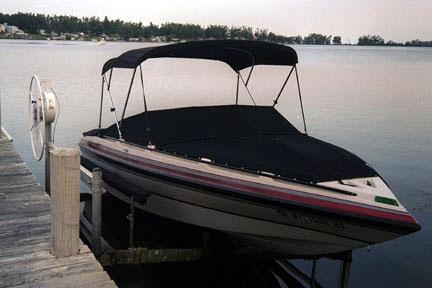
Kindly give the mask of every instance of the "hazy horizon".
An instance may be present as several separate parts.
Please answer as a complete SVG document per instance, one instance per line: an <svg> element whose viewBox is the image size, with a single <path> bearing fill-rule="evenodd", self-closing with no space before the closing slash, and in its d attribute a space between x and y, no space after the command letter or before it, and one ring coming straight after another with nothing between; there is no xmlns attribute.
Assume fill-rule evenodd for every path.
<svg viewBox="0 0 432 288"><path fill-rule="evenodd" d="M381 35L384 39L400 42L417 39L432 40L432 1L422 0L411 1L405 0L357 0L348 2L341 0L292 0L287 3L280 0L269 2L251 0L247 1L243 0L236 1L220 0L214 3L208 1L188 0L182 1L166 0L162 2L147 4L139 1L129 0L118 1L106 0L101 3L89 3L84 0L66 0L62 1L48 0L33 1L29 0L15 0L14 2L4 3L1 12L6 13L27 12L47 14L70 15L81 17L95 16L128 21L159 24L167 22L190 23L204 25L250 26L254 28L260 28L288 36L299 35L305 36L311 33L319 33L327 35L340 35L344 43L356 43L358 38L363 35L370 34Z"/></svg>

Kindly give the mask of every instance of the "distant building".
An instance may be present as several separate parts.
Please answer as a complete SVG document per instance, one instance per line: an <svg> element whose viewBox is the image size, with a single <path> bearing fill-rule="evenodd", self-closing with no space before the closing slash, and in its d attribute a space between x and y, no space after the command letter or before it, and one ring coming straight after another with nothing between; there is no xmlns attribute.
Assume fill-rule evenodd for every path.
<svg viewBox="0 0 432 288"><path fill-rule="evenodd" d="M5 33L5 25L4 24L0 24L0 33Z"/></svg>
<svg viewBox="0 0 432 288"><path fill-rule="evenodd" d="M39 29L39 34L41 35L45 35L46 33L44 29Z"/></svg>
<svg viewBox="0 0 432 288"><path fill-rule="evenodd" d="M16 30L14 34L20 36L28 36L28 34L19 29L17 30Z"/></svg>
<svg viewBox="0 0 432 288"><path fill-rule="evenodd" d="M18 31L22 31L16 26L12 26L6 25L5 30L6 33L10 34L14 34L18 32Z"/></svg>
<svg viewBox="0 0 432 288"><path fill-rule="evenodd" d="M150 42L165 42L167 41L167 37L163 36L155 36L157 37L152 37L150 40Z"/></svg>

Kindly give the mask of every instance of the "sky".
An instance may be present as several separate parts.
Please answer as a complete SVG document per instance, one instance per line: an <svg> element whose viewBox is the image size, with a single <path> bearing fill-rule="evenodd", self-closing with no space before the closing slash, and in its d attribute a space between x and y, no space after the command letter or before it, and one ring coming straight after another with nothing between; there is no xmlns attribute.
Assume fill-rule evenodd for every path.
<svg viewBox="0 0 432 288"><path fill-rule="evenodd" d="M203 25L220 24L231 26L250 26L256 28L265 28L275 33L289 36L294 35L306 35L313 32L328 35L340 35L345 43L356 43L359 36L369 34L379 34L386 40L403 41L417 39L432 40L432 0L283 0L269 0L265 1L251 0L158 0L154 1L134 0L103 0L97 1L83 0L0 0L0 13L28 12L82 16L96 16L138 22L159 24L167 22L190 23Z"/></svg>

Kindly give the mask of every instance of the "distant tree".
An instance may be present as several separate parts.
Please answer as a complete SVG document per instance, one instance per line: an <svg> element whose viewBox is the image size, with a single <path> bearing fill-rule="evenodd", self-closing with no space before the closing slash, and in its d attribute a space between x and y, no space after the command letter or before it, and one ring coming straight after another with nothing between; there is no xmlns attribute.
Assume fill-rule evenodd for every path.
<svg viewBox="0 0 432 288"><path fill-rule="evenodd" d="M230 39L249 40L253 40L254 36L253 33L253 29L250 27L243 26L241 27L231 27L228 32L229 37Z"/></svg>
<svg viewBox="0 0 432 288"><path fill-rule="evenodd" d="M418 39L414 40L405 42L405 46L418 47L432 47L432 41L422 41Z"/></svg>
<svg viewBox="0 0 432 288"><path fill-rule="evenodd" d="M107 16L105 16L103 22L103 32L106 34L112 34L112 30L111 27L112 26L110 21L109 21Z"/></svg>
<svg viewBox="0 0 432 288"><path fill-rule="evenodd" d="M142 29L142 37L148 40L149 40L154 37L160 34L159 29L159 27L151 22L150 22L148 26L143 26Z"/></svg>
<svg viewBox="0 0 432 288"><path fill-rule="evenodd" d="M83 32L91 36L99 36L103 34L110 36L116 36L124 39L135 38L139 38L150 39L156 36L164 36L169 40L224 39L237 39L266 41L284 44L304 44L327 45L331 43L336 44L341 44L341 36L330 36L314 33L310 34L304 38L300 35L296 36L289 36L279 35L264 29L259 29L253 30L253 28L244 26L229 28L223 25L211 25L204 27L194 24L165 23L160 26L156 25L151 22L147 26L141 23L127 22L118 19L114 20L110 20L105 16L102 20L97 17L83 17L79 18L74 16L56 15L49 15L19 12L14 14L0 13L0 23L6 23L17 26L25 32L37 34L41 28L47 32L66 33L74 33ZM423 41L418 39L402 43L398 43L391 40L387 42L381 37L377 35L363 35L358 40L358 45L412 46L419 47L432 47L432 41Z"/></svg>
<svg viewBox="0 0 432 288"><path fill-rule="evenodd" d="M324 45L326 45L330 44L330 42L331 36L322 35L322 34L313 33L309 35L303 39L303 44Z"/></svg>
<svg viewBox="0 0 432 288"><path fill-rule="evenodd" d="M377 35L363 35L365 36L361 36L358 40L358 45L363 46L381 46L385 45L385 41L381 36Z"/></svg>
<svg viewBox="0 0 432 288"><path fill-rule="evenodd" d="M170 23L162 24L159 30L161 36L166 36L168 39L177 40L183 39L188 40L194 40L199 39L204 37L204 31L202 27L198 25L194 24L188 24Z"/></svg>
<svg viewBox="0 0 432 288"><path fill-rule="evenodd" d="M267 41L269 37L268 30L266 29L257 29L254 34L254 38L259 41Z"/></svg>
<svg viewBox="0 0 432 288"><path fill-rule="evenodd" d="M387 46L402 46L405 44L401 43L395 42L391 40L389 41L388 41L384 44Z"/></svg>
<svg viewBox="0 0 432 288"><path fill-rule="evenodd" d="M332 40L333 44L336 45L340 45L342 44L341 40L341 36L334 36Z"/></svg>
<svg viewBox="0 0 432 288"><path fill-rule="evenodd" d="M294 43L297 44L302 44L303 42L303 37L299 35L295 36L293 38Z"/></svg>
<svg viewBox="0 0 432 288"><path fill-rule="evenodd" d="M222 39L226 39L228 35L228 28L227 26L219 25L209 25L204 31L205 38Z"/></svg>

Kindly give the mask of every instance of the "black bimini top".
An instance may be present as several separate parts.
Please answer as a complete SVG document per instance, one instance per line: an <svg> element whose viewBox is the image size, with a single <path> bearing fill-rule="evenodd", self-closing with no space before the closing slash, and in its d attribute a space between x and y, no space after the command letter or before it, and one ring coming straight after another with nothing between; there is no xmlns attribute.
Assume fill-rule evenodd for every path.
<svg viewBox="0 0 432 288"><path fill-rule="evenodd" d="M115 58L108 60L103 67L102 74L113 68L129 68L133 69L137 67L144 61L151 58L161 58L166 57L214 60L221 61L229 65L233 70L238 71L256 65L285 65L292 66L298 63L298 59L295 50L288 46L272 43L259 41L239 40L208 40L204 41L193 41L160 46L147 47L128 51Z"/></svg>
<svg viewBox="0 0 432 288"><path fill-rule="evenodd" d="M122 132L124 140L135 144L144 146L148 144L149 137L146 131L148 117L151 122L151 142L155 145L157 150L194 159L206 158L212 160L215 164L248 171L272 173L283 178L315 183L327 181L377 176L377 173L362 160L348 151L333 145L301 133L274 108L270 106L255 106L227 105L225 106L191 107L146 112L124 119L122 126ZM117 138L118 134L116 124L101 131L102 135Z"/></svg>

